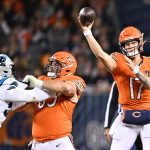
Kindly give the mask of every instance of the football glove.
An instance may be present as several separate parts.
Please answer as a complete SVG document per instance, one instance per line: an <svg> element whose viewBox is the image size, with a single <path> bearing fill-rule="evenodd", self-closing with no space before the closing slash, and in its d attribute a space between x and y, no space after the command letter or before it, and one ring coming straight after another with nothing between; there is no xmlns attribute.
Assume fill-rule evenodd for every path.
<svg viewBox="0 0 150 150"><path fill-rule="evenodd" d="M42 86L44 81L39 80L33 76L31 75L26 75L23 80L23 82L25 82L29 84L29 87L33 87L32 88L36 87L40 89L42 89Z"/></svg>

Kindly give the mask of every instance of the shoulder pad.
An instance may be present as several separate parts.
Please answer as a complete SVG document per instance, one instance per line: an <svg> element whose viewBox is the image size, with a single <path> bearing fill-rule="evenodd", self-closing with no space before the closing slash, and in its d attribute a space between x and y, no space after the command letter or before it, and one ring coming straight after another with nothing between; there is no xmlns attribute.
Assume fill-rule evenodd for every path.
<svg viewBox="0 0 150 150"><path fill-rule="evenodd" d="M15 78L11 78L5 77L0 80L0 85L5 84L10 84L15 81L17 80Z"/></svg>
<svg viewBox="0 0 150 150"><path fill-rule="evenodd" d="M118 52L115 52L110 55L116 62L117 62L119 58L122 58L123 56L123 54Z"/></svg>
<svg viewBox="0 0 150 150"><path fill-rule="evenodd" d="M0 81L0 87L5 81L6 80L9 78L5 77L3 78L1 78Z"/></svg>

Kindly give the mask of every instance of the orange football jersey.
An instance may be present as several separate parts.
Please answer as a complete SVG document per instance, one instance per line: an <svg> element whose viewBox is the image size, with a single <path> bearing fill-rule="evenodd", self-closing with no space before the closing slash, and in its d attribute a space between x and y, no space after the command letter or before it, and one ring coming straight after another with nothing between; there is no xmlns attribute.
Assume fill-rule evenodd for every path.
<svg viewBox="0 0 150 150"><path fill-rule="evenodd" d="M33 136L36 141L43 142L51 140L55 140L55 139L67 136L69 136L72 130L72 115L76 105L77 101L75 101L72 99L63 95L58 95L57 97L48 99L45 101L44 102L36 103L36 106L33 119L33 123L32 132ZM74 82L77 88L77 96L75 99L78 100L84 90L86 85L83 79L77 76L73 75L63 77L54 79L55 80L63 80L70 81ZM46 76L42 76L38 78L44 81L45 80L52 80L48 77Z"/></svg>
<svg viewBox="0 0 150 150"><path fill-rule="evenodd" d="M112 73L116 82L119 92L119 104L121 104L124 111L125 110L150 110L150 90L147 89L139 80L133 72L129 67L126 62L123 54L116 52L117 53L113 53L112 56L116 61L117 62L117 66L116 70ZM148 76L150 76L150 58L144 56L140 56L144 59L143 60L139 66L140 66L140 71Z"/></svg>

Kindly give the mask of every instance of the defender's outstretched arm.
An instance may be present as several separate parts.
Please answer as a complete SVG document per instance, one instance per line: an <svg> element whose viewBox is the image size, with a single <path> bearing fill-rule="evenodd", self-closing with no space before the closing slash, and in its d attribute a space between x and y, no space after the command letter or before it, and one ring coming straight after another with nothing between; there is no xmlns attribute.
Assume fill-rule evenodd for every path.
<svg viewBox="0 0 150 150"><path fill-rule="evenodd" d="M21 101L26 102L38 102L43 101L48 98L53 97L50 94L44 91L37 88L31 89L33 90L28 90L22 89L17 87L17 88L9 90L4 90L6 91L0 94L4 101L16 101L23 102Z"/></svg>

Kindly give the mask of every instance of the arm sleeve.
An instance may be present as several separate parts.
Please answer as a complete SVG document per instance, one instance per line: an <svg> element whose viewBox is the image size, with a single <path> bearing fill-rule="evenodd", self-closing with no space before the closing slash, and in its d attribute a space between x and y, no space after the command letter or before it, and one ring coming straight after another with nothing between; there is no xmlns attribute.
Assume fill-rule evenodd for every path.
<svg viewBox="0 0 150 150"><path fill-rule="evenodd" d="M104 128L110 128L112 121L115 115L115 113L118 107L118 90L115 82L113 82L109 96L106 109L105 115Z"/></svg>
<svg viewBox="0 0 150 150"><path fill-rule="evenodd" d="M12 101L21 102L37 102L44 101L46 99L51 97L50 94L45 91L41 90L37 88L36 88L29 90L24 89L20 88L16 87L18 88L7 90L5 90L3 94L4 94L3 96L3 100L6 101L14 102Z"/></svg>

